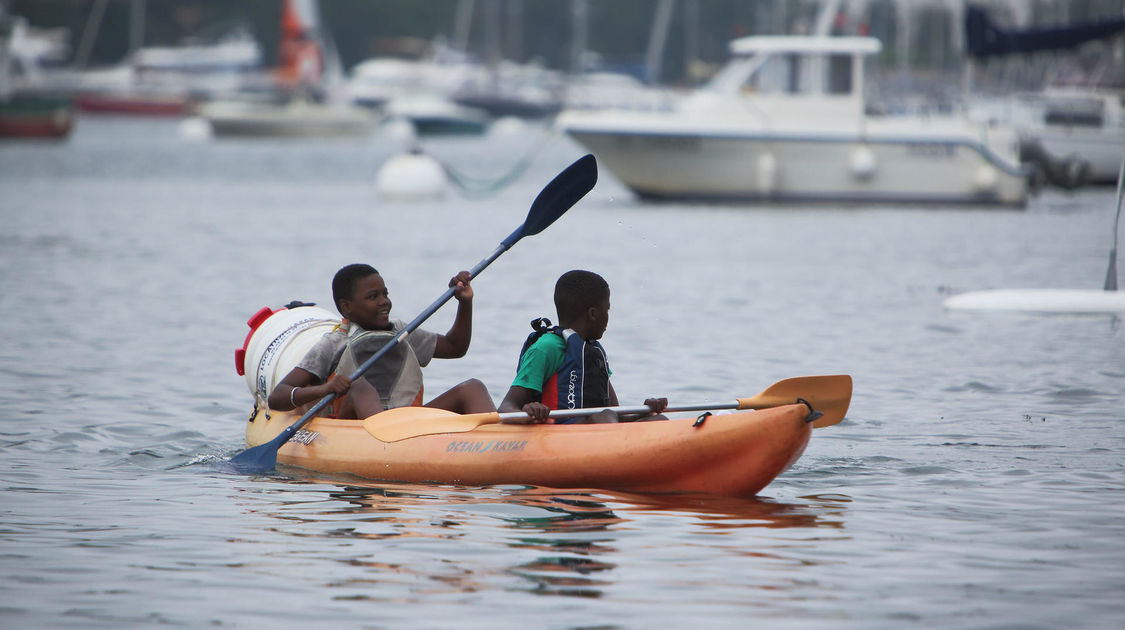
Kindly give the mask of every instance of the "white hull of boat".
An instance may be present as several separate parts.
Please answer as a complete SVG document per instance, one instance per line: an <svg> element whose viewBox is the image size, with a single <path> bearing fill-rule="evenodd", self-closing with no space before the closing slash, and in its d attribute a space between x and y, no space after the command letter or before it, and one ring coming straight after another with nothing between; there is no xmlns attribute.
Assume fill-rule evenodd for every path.
<svg viewBox="0 0 1125 630"><path fill-rule="evenodd" d="M283 105L215 102L199 107L199 115L209 122L212 134L218 137L236 136L241 137L365 137L373 132L375 120L371 111L362 107L298 103Z"/></svg>
<svg viewBox="0 0 1125 630"><path fill-rule="evenodd" d="M972 105L972 114L979 120L1007 121L1016 127L1025 146L1040 146L1050 160L1085 164L1089 168L1077 182L1111 185L1117 182L1119 168L1125 153L1125 91L1079 88L1050 88L1040 92L1015 94L1000 98L981 98Z"/></svg>
<svg viewBox="0 0 1125 630"><path fill-rule="evenodd" d="M1049 313L1102 313L1125 312L1125 292L1069 289L1013 289L970 292L948 298L943 305L951 310L998 311L1015 311Z"/></svg>
<svg viewBox="0 0 1125 630"><path fill-rule="evenodd" d="M488 117L483 111L457 104L449 99L436 94L414 94L393 99L386 105L384 113L390 119L401 119L410 121L417 133L421 135L479 135L486 131L489 121Z"/></svg>
<svg viewBox="0 0 1125 630"><path fill-rule="evenodd" d="M1089 179L1092 183L1106 185L1116 183L1121 162L1125 154L1125 127L1117 129L1090 127L1069 127L1054 125L1040 128L1033 137L1039 141L1051 156L1063 158L1074 157L1081 159L1090 166Z"/></svg>
<svg viewBox="0 0 1125 630"><path fill-rule="evenodd" d="M632 113L614 120L597 113L590 117L571 113L560 120L566 132L596 155L601 163L638 195L648 198L785 201L822 201L995 204L1023 206L1027 197L1027 173L1017 164L996 156L987 146L964 135L906 133L869 123L864 133L831 131L732 131L673 128L660 113L648 125L644 114Z"/></svg>

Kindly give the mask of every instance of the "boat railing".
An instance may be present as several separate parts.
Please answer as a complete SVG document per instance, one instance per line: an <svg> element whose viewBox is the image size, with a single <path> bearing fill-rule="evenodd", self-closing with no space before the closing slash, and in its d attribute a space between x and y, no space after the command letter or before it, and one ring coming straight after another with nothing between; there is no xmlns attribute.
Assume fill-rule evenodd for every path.
<svg viewBox="0 0 1125 630"><path fill-rule="evenodd" d="M1035 170L1033 166L1009 160L995 151L985 137L984 139L964 143L970 148L976 151L992 166L1008 174L1013 175L1018 177L1029 178L1034 174ZM983 134L987 134L986 130Z"/></svg>
<svg viewBox="0 0 1125 630"><path fill-rule="evenodd" d="M769 56L755 56L751 57L736 57L723 66L719 72L701 89L718 94L738 94L749 79L769 60Z"/></svg>

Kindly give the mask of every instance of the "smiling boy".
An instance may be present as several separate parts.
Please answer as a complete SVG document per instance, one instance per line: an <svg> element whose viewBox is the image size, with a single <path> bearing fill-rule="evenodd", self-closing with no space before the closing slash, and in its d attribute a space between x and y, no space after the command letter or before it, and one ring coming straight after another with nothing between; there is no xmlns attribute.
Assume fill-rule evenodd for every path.
<svg viewBox="0 0 1125 630"><path fill-rule="evenodd" d="M465 355L471 342L473 293L468 272L462 271L450 280L458 306L454 322L449 331L443 335L417 328L379 359L362 377L353 382L348 375L397 335L407 325L402 321L389 318L392 305L384 279L372 266L364 264L353 264L341 268L332 279L333 297L344 322L315 344L298 364L272 391L267 402L272 410L289 411L317 401L332 392L337 395L336 416L343 418L364 418L385 409L423 404L422 369L434 358L459 358ZM462 413L490 412L495 408L485 386L478 379L469 379L452 388L424 405Z"/></svg>

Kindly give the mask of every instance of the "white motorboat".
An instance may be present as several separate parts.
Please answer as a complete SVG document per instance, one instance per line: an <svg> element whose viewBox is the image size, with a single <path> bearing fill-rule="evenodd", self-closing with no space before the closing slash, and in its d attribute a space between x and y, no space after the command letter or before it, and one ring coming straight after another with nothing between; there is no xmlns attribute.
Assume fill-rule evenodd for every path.
<svg viewBox="0 0 1125 630"><path fill-rule="evenodd" d="M663 199L996 204L1022 206L1027 201L1029 170L1018 162L1018 135L1008 125L973 123L963 116L874 116L867 113L864 92L863 58L881 50L880 41L867 37L761 36L737 39L731 43L732 58L705 88L696 90L667 110L568 110L557 119L560 128L590 150L619 179L641 197Z"/></svg>
<svg viewBox="0 0 1125 630"><path fill-rule="evenodd" d="M1038 141L1047 153L1056 158L1077 157L1089 166L1088 179L1091 183L1105 185L1117 182L1117 168L1125 152L1125 92L1104 89L1075 87L1049 89L1039 94L1029 96L1024 102L1032 108L1029 123L1019 130L1028 141Z"/></svg>
<svg viewBox="0 0 1125 630"><path fill-rule="evenodd" d="M356 106L323 104L298 99L286 104L257 102L220 101L199 105L198 114L209 123L211 134L218 137L366 137L372 134L376 123L375 118L370 110Z"/></svg>
<svg viewBox="0 0 1125 630"><path fill-rule="evenodd" d="M366 137L374 131L376 120L370 109L353 105L341 96L342 72L339 57L319 14L315 0L286 0L282 5L279 57L280 64L275 73L276 99L249 98L211 101L198 107L199 117L207 121L213 136L326 137Z"/></svg>
<svg viewBox="0 0 1125 630"><path fill-rule="evenodd" d="M410 59L387 57L378 57L364 60L353 67L347 81L347 90L354 104L374 108L382 108L396 98L425 94L433 94L448 98L475 75L483 72L483 68L477 66L463 56L442 48L430 58Z"/></svg>
<svg viewBox="0 0 1125 630"><path fill-rule="evenodd" d="M451 100L436 93L418 93L398 96L389 101L383 110L387 119L402 119L410 122L417 134L422 135L479 135L487 130L490 120L485 111L460 105Z"/></svg>
<svg viewBox="0 0 1125 630"><path fill-rule="evenodd" d="M1117 182L1118 167L1125 152L1125 70L1120 62L1120 46L1101 46L1099 54L1083 56L1077 53L1092 42L1119 37L1125 30L1125 15L1110 15L1102 19L1047 26L1008 28L996 25L985 8L969 5L965 12L966 49L971 63L966 68L967 84L976 84L976 64L986 71L995 59L1008 57L1000 76L1032 78L1031 85L1024 85L1018 90L1005 89L1005 82L986 81L986 89L1001 96L976 95L972 104L977 116L1010 121L1018 129L1027 157L1043 170L1047 180L1068 188L1087 183L1108 185ZM1100 47L1084 49L1098 52Z"/></svg>
<svg viewBox="0 0 1125 630"><path fill-rule="evenodd" d="M1125 91L1096 87L1050 87L1041 91L1012 93L1001 97L979 97L970 105L972 116L978 120L1004 121L1014 126L1019 134L1024 160L1040 170L1046 182L1070 189L1086 184L1111 185L1117 182L1117 166L1125 152Z"/></svg>

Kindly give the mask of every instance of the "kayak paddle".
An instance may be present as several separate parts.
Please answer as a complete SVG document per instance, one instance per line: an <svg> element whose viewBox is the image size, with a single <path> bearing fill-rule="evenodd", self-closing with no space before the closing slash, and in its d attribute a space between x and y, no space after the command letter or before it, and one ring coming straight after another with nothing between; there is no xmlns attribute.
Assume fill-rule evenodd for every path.
<svg viewBox="0 0 1125 630"><path fill-rule="evenodd" d="M597 182L598 173L596 161L593 155L587 154L559 173L539 194L533 202L525 221L514 231L488 256L480 261L470 272L472 279L522 238L540 233L549 226L589 192ZM329 393L271 441L245 450L232 458L228 463L237 472L252 474L266 473L275 469L278 449L284 444L304 425L335 398L335 393ZM454 295L455 287L450 287L422 313L413 320L382 348L362 364L348 377L352 380L359 378L379 359L418 327Z"/></svg>
<svg viewBox="0 0 1125 630"><path fill-rule="evenodd" d="M813 421L813 428L835 425L842 420L850 404L852 381L850 375L827 375L789 378L775 383L755 396L737 399L733 402L703 403L668 407L665 412L683 412L728 409L761 409L793 404L802 399L822 415ZM487 424L508 422L523 424L530 419L524 412L462 414L426 407L400 407L373 415L364 420L364 428L374 437L384 442L392 442L425 435L466 432ZM550 418L564 418L590 415L606 408L551 410ZM607 408L620 414L641 414L651 412L647 406L620 406Z"/></svg>

